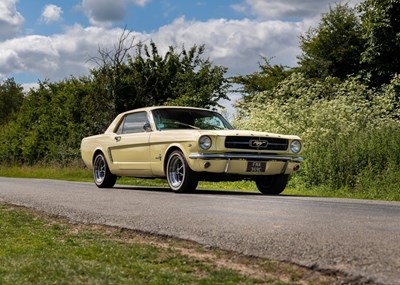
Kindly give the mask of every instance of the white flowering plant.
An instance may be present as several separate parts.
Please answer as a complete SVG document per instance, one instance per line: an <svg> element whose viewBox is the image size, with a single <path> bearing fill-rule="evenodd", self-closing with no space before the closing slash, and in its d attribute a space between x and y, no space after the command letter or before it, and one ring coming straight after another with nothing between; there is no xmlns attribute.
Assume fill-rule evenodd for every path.
<svg viewBox="0 0 400 285"><path fill-rule="evenodd" d="M237 116L234 123L237 128L299 135L305 143L304 151L305 161L303 170L297 179L302 181L308 186L327 185L334 189L345 187L355 189L362 184L360 179L367 171L380 175L395 165L400 165L400 76L396 76L389 85L383 87L379 90L370 89L357 78L350 78L343 82L333 78L328 78L323 81L317 81L306 78L300 73L295 73L283 81L275 89L256 94L250 102L242 101L237 104Z"/></svg>

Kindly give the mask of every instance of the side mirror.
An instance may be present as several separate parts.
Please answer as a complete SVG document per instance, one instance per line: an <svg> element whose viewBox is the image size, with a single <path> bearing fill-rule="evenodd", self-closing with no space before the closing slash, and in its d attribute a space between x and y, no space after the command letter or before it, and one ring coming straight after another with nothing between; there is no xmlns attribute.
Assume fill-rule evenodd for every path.
<svg viewBox="0 0 400 285"><path fill-rule="evenodd" d="M152 131L151 126L149 122L146 122L143 127L144 131L147 132L151 132Z"/></svg>

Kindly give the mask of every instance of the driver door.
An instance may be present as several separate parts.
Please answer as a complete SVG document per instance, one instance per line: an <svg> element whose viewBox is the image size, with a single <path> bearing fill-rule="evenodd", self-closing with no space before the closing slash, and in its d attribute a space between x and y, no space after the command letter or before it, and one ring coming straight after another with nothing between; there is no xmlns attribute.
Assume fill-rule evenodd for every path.
<svg viewBox="0 0 400 285"><path fill-rule="evenodd" d="M150 153L149 140L151 131L149 126L146 112L137 112L135 113L127 114L123 119L115 135L115 142L110 149L114 164L118 165L118 168L127 172L126 175L139 176L147 176L151 175L150 160Z"/></svg>

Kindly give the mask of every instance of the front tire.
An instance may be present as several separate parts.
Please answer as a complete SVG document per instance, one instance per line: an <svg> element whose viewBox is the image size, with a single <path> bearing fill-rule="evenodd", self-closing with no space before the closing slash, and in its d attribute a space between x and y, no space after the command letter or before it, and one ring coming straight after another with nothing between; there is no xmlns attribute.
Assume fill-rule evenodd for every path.
<svg viewBox="0 0 400 285"><path fill-rule="evenodd" d="M117 178L117 176L111 173L108 166L105 158L103 154L101 153L100 153L95 156L93 164L93 173L94 181L97 187L102 188L111 188L115 185Z"/></svg>
<svg viewBox="0 0 400 285"><path fill-rule="evenodd" d="M280 175L262 176L258 178L255 179L256 184L259 191L264 194L269 195L277 195L283 192L286 187L287 183L288 183L289 175L281 174Z"/></svg>
<svg viewBox="0 0 400 285"><path fill-rule="evenodd" d="M171 190L177 193L184 193L193 192L196 188L198 184L198 174L190 169L186 160L182 152L175 149L171 154L168 159L166 170L166 174L169 186Z"/></svg>

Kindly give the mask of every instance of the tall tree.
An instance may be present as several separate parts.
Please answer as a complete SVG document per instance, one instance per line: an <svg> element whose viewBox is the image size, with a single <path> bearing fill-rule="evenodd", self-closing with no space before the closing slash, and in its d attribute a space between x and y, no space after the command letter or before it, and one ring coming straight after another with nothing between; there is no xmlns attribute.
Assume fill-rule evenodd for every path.
<svg viewBox="0 0 400 285"><path fill-rule="evenodd" d="M370 85L377 87L383 84L390 82L394 75L400 73L400 0L365 0L359 7L359 11L361 15L363 37L365 41L365 49L362 55L361 60L364 66L363 72L370 82Z"/></svg>
<svg viewBox="0 0 400 285"><path fill-rule="evenodd" d="M279 83L291 75L294 70L282 65L271 65L269 59L262 57L263 63L259 63L260 72L258 71L248 75L235 76L231 78L231 82L240 85L240 89L236 90L244 95L244 101L251 100L255 94L275 88Z"/></svg>
<svg viewBox="0 0 400 285"><path fill-rule="evenodd" d="M172 47L169 48L166 70L171 76L166 77L171 89L171 94L166 97L166 104L171 105L180 105L197 107L210 108L221 107L218 102L222 99L230 100L227 95L230 84L224 76L227 71L226 67L214 65L208 58L204 58L205 48L204 44L200 46L194 45L187 51L183 46L179 53ZM177 69L174 75L175 67ZM169 64L171 61L173 64Z"/></svg>
<svg viewBox="0 0 400 285"><path fill-rule="evenodd" d="M114 51L99 50L100 57L92 58L99 66L91 71L94 78L104 90L102 92L109 102L113 102L115 114L131 109L144 106L169 104L211 108L219 106L219 99L228 99L226 94L230 85L228 81L224 76L227 69L221 66L215 66L208 58L204 58L205 47L195 45L188 50L183 47L179 52L171 45L165 55L160 54L154 42L147 45L140 42L135 44L134 37L125 29Z"/></svg>
<svg viewBox="0 0 400 285"><path fill-rule="evenodd" d="M336 77L343 79L350 75L357 74L360 68L360 60L363 49L363 42L361 30L361 24L355 10L347 4L336 4L335 8L330 7L329 12L323 15L318 27L315 28L311 27L305 35L300 36L300 46L302 50L302 55L298 57L300 68L308 77L317 78L324 78L328 76Z"/></svg>
<svg viewBox="0 0 400 285"><path fill-rule="evenodd" d="M11 78L4 81L0 86L0 125L4 124L11 116L13 114L18 111L21 106L23 102L24 95L23 94L23 88L14 81L14 78Z"/></svg>
<svg viewBox="0 0 400 285"><path fill-rule="evenodd" d="M100 107L102 111L104 111L107 118L115 117L115 115L127 109L126 103L128 96L135 96L134 90L128 90L129 84L125 81L126 64L130 52L142 43L135 43L135 38L130 31L124 30L120 36L118 42L114 45L114 49L110 50L106 48L99 48L98 52L98 56L91 57L90 60L96 63L99 67L91 69L91 74L96 85L97 92L91 95L94 109ZM100 102L100 104L96 104L96 102Z"/></svg>

